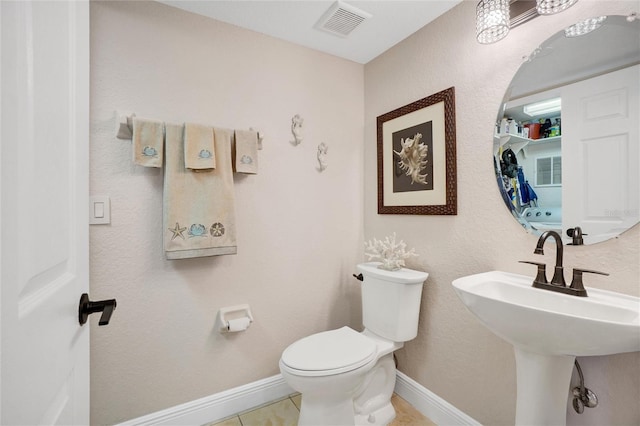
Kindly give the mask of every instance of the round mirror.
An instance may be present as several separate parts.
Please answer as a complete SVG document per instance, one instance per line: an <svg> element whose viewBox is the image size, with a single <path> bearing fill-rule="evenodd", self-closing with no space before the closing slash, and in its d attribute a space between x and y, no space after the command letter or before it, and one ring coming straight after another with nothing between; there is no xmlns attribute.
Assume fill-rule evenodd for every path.
<svg viewBox="0 0 640 426"><path fill-rule="evenodd" d="M640 145L639 102L640 86L640 19L634 16L605 16L593 18L564 29L547 40L527 58L512 80L500 109L495 128L493 153L498 185L506 205L516 219L529 231L537 235L551 229L562 235L566 243L591 244L613 238L638 223L640 214Z"/></svg>

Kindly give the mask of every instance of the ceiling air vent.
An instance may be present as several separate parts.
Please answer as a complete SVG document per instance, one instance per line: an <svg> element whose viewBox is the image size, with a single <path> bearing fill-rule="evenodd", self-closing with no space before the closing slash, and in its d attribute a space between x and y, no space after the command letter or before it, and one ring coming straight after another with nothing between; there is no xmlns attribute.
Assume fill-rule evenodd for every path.
<svg viewBox="0 0 640 426"><path fill-rule="evenodd" d="M348 4L341 1L336 1L325 13L316 24L315 28L319 29L340 37L346 37L358 26L365 20L371 17L372 15Z"/></svg>

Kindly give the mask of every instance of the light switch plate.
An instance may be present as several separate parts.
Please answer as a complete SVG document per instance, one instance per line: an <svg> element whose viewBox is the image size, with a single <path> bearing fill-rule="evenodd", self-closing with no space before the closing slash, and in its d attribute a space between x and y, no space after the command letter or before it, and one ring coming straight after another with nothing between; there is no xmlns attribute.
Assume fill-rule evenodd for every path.
<svg viewBox="0 0 640 426"><path fill-rule="evenodd" d="M110 224L110 200L109 196L90 196L89 217L89 224Z"/></svg>

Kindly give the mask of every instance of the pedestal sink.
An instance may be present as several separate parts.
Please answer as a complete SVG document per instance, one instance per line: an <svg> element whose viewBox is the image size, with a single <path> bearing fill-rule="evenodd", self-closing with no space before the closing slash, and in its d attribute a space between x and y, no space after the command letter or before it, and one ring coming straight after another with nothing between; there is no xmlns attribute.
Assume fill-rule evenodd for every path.
<svg viewBox="0 0 640 426"><path fill-rule="evenodd" d="M565 425L567 400L575 356L591 356L640 351L640 298L603 290L588 288L588 297L579 297L532 287L533 277L497 271L493 271L464 277L454 280L453 285L458 295L466 306L488 329L514 346L517 372L516 425Z"/></svg>

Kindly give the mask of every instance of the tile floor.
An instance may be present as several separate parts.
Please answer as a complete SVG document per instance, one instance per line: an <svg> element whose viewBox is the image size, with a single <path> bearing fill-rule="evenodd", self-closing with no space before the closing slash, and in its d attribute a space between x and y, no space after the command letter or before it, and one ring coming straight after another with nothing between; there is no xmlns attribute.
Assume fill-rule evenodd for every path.
<svg viewBox="0 0 640 426"><path fill-rule="evenodd" d="M223 421L206 425L204 426L297 426L301 396L298 394L292 396L237 415ZM392 403L396 411L396 419L388 426L437 426L431 421L425 417L408 403L394 393L392 399Z"/></svg>

